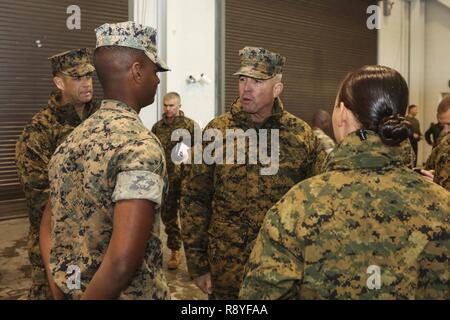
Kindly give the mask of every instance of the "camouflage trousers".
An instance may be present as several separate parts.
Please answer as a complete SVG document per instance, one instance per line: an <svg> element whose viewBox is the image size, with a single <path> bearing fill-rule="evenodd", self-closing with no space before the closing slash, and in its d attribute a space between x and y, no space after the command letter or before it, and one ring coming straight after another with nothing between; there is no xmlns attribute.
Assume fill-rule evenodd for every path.
<svg viewBox="0 0 450 320"><path fill-rule="evenodd" d="M237 300L244 275L244 268L249 256L250 252L247 248L246 243L230 243L230 239L223 239L211 237L208 244L208 255L213 291L209 298L213 300Z"/></svg>
<svg viewBox="0 0 450 320"><path fill-rule="evenodd" d="M161 217L162 221L165 226L165 231L167 235L167 246L170 250L175 251L180 250L182 241L181 238L181 232L179 223L178 218L178 214L180 195L180 183L179 179L174 181L169 181L169 191L161 210Z"/></svg>
<svg viewBox="0 0 450 320"><path fill-rule="evenodd" d="M53 299L46 274L44 265L40 254L39 239L38 233L35 231L30 229L28 239L28 252L29 258L31 265L31 279L32 283L28 295L28 300L48 300Z"/></svg>

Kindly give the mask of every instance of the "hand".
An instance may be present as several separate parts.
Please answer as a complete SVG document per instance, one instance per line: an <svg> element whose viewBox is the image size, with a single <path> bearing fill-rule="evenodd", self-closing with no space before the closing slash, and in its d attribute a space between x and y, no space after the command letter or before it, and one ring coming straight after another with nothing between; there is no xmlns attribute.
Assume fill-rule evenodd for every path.
<svg viewBox="0 0 450 320"><path fill-rule="evenodd" d="M429 179L429 180L433 181L434 177L434 170L426 170L420 169L420 172L419 173L427 179Z"/></svg>
<svg viewBox="0 0 450 320"><path fill-rule="evenodd" d="M201 289L204 293L208 294L212 294L212 289L211 274L209 273L207 273L203 275L198 277L193 280L196 286Z"/></svg>
<svg viewBox="0 0 450 320"><path fill-rule="evenodd" d="M50 281L49 279L49 284L53 298L55 299L53 300L65 300L65 296L61 289L59 288L53 280L52 278Z"/></svg>

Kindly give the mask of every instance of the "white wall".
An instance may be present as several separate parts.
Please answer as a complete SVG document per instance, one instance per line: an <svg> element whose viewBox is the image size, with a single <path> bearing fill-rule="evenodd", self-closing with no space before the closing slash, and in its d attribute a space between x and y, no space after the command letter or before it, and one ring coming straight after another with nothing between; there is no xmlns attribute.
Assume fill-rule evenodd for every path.
<svg viewBox="0 0 450 320"><path fill-rule="evenodd" d="M378 34L378 63L392 67L399 71L408 82L410 89L410 103L419 105L419 113L417 117L421 124L421 129L423 133L432 121L436 122L436 107L441 93L450 91L448 84L450 77L450 61L448 53L450 49L450 9L437 0L414 0L410 1L396 0L390 16L382 17L381 29ZM431 149L423 139L419 144L418 165L427 159ZM408 1L411 5L409 10Z"/></svg>
<svg viewBox="0 0 450 320"><path fill-rule="evenodd" d="M402 1L397 1L392 8L390 16L385 16L381 13L380 17L381 19L380 29L378 33L378 63L395 69L402 74L405 79L408 79L409 73L408 57L409 53L408 48L409 38L409 19L407 3ZM379 6L382 7L381 1L379 1Z"/></svg>
<svg viewBox="0 0 450 320"><path fill-rule="evenodd" d="M162 57L167 62L165 53L166 45L165 22L166 21L165 4L165 0L133 0L131 3L131 9L133 10L130 14L131 19L136 22L157 29L157 43L158 55ZM145 126L150 130L153 125L160 118L161 102L161 97L164 93L166 85L166 73L159 73L160 81L161 81L153 104L142 109L141 110L139 115Z"/></svg>
<svg viewBox="0 0 450 320"><path fill-rule="evenodd" d="M140 116L146 126L150 129L155 122L161 119L163 105L162 101L164 94L170 91L176 91L181 95L182 103L182 109L186 115L199 123L203 127L215 116L216 104L216 55L215 51L216 43L216 31L215 0L134 0L132 5L134 21L154 27L158 30L157 42L159 54L167 63L171 71L159 74L161 81L155 103L141 110ZM189 84L186 80L189 76L199 77L203 73L210 80L210 84L200 83Z"/></svg>
<svg viewBox="0 0 450 320"><path fill-rule="evenodd" d="M415 104L419 106L418 114L417 117L421 124L421 129L423 132L423 126L425 111L424 105L425 89L424 85L425 83L424 77L425 73L425 11L425 1L420 0L411 1L410 15L410 49L409 58L410 64L409 71L410 69L409 76L410 104ZM424 157L423 152L422 143L419 147L418 164L422 163Z"/></svg>
<svg viewBox="0 0 450 320"><path fill-rule="evenodd" d="M438 0L439 2L448 7L450 7L450 0Z"/></svg>
<svg viewBox="0 0 450 320"><path fill-rule="evenodd" d="M215 84L216 80L215 67L215 20L215 0L167 0L167 62L172 71L167 74L167 91L177 91L182 97L182 109L187 117L194 119L203 128L215 115ZM211 84L202 84L198 83L188 84L186 80L190 75L197 77L203 73L211 80Z"/></svg>

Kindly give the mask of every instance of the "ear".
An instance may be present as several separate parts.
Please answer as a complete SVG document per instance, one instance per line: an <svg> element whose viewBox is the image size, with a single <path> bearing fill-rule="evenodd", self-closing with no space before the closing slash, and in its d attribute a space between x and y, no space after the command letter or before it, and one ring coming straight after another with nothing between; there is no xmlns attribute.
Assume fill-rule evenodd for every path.
<svg viewBox="0 0 450 320"><path fill-rule="evenodd" d="M343 102L339 102L336 107L336 109L335 111L337 115L337 123L338 127L342 127L347 120L348 118L348 109Z"/></svg>
<svg viewBox="0 0 450 320"><path fill-rule="evenodd" d="M346 125L348 127L352 129L358 129L362 127L362 126L357 118L352 111L348 108L347 108L343 102L340 103L340 107L342 110L342 118L340 118Z"/></svg>
<svg viewBox="0 0 450 320"><path fill-rule="evenodd" d="M65 86L64 82L62 78L58 76L54 76L53 79L53 81L55 85L59 90L63 91L65 90Z"/></svg>
<svg viewBox="0 0 450 320"><path fill-rule="evenodd" d="M131 71L134 81L139 84L143 82L144 78L143 67L141 63L136 61L136 62L133 63L131 67Z"/></svg>
<svg viewBox="0 0 450 320"><path fill-rule="evenodd" d="M276 98L280 96L283 91L284 87L284 84L281 82L279 82L275 84L273 90L273 97Z"/></svg>

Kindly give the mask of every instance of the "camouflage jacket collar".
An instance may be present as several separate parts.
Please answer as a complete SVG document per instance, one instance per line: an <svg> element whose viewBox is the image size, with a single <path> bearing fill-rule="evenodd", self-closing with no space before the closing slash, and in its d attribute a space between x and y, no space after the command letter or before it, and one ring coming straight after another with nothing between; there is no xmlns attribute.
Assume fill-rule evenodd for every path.
<svg viewBox="0 0 450 320"><path fill-rule="evenodd" d="M257 125L252 121L250 117L242 108L239 96L233 103L230 110L234 120L236 121L238 126L244 128L253 128ZM259 128L269 128L273 126L279 127L279 123L282 116L284 112L284 107L282 102L280 98L276 98L273 106L272 113L262 124L257 126Z"/></svg>
<svg viewBox="0 0 450 320"><path fill-rule="evenodd" d="M403 145L403 143L408 143L406 140L399 146L390 147L382 143L381 139L375 132L366 130L366 140L362 140L356 132L349 134L331 153L326 167L326 171L337 170L342 171L356 169L381 170L389 170L395 167L405 166L409 165L411 160L410 155L411 149L410 145Z"/></svg>
<svg viewBox="0 0 450 320"><path fill-rule="evenodd" d="M89 117L92 113L96 111L98 105L96 101L92 101L86 104L81 118L76 111L75 106L71 103L61 105L61 92L58 90L54 90L50 95L48 102L48 106L50 107L60 123L67 123L75 126L79 124L84 120Z"/></svg>
<svg viewBox="0 0 450 320"><path fill-rule="evenodd" d="M130 106L123 102L117 100L111 99L103 99L101 102L100 109L105 110L113 110L123 112L123 111L131 113L137 118L139 118L139 116L137 112Z"/></svg>
<svg viewBox="0 0 450 320"><path fill-rule="evenodd" d="M437 139L436 144L436 145L440 144L441 141L446 137L450 135L450 132L446 133L448 132L445 132L445 130L441 130L441 131Z"/></svg>
<svg viewBox="0 0 450 320"><path fill-rule="evenodd" d="M180 110L178 115L173 118L172 122L169 122L167 118L166 113L163 113L162 119L163 124L170 127L175 125L178 121L183 120L185 116L184 117L184 112Z"/></svg>

